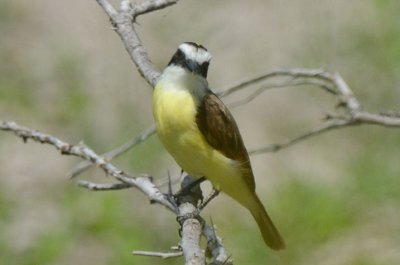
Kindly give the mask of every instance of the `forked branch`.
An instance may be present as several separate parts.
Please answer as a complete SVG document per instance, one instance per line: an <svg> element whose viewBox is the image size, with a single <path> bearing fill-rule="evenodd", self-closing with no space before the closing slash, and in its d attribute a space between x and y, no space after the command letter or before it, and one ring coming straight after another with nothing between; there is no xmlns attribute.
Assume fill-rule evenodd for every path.
<svg viewBox="0 0 400 265"><path fill-rule="evenodd" d="M155 202L160 204L172 211L176 213L178 212L177 208L166 197L154 184L151 177L147 175L137 176L136 177L130 176L112 164L108 162L102 157L98 155L91 149L82 142L76 145L71 144L51 135L47 134L21 126L13 122L0 121L0 129L6 131L12 132L25 141L32 140L44 144L48 144L53 146L60 151L62 155L69 155L79 157L94 164L103 170L108 175L113 177L118 180L121 184L114 184L114 188L123 188L134 187L138 189L146 195L147 195L151 202ZM96 187L89 182L80 182L81 186L95 190L112 189L112 186L102 185Z"/></svg>
<svg viewBox="0 0 400 265"><path fill-rule="evenodd" d="M379 113L373 113L362 110L362 106L353 92L344 80L339 73L330 73L324 70L318 69L289 68L287 69L279 69L251 78L244 80L225 88L221 89L218 93L221 97L229 95L245 89L250 89L256 85L260 85L251 95L245 98L229 105L235 107L248 103L255 98L268 89L288 87L312 86L321 89L331 95L336 97L337 106L336 111L340 108L344 109L344 114L338 112L322 117L324 121L321 125L297 136L281 142L267 145L251 150L249 153L253 155L279 151L310 138L332 130L344 128L357 125L377 125L396 128L400 126L400 117L399 112L393 111L387 111Z"/></svg>
<svg viewBox="0 0 400 265"><path fill-rule="evenodd" d="M154 0L144 1L141 3L136 3L132 4L129 0L122 0L118 12L108 0L96 0L108 16L114 28L114 29L121 39L130 57L145 80L153 87L155 86L160 75L160 71L153 65L139 36L136 31L134 23L138 16L162 9L177 3L178 0Z"/></svg>

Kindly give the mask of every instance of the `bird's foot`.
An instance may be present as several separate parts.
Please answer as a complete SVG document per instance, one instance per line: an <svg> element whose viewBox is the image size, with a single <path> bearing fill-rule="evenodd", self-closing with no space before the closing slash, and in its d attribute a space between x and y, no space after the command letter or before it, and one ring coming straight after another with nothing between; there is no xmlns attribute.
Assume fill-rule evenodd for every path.
<svg viewBox="0 0 400 265"><path fill-rule="evenodd" d="M203 200L203 197L200 185L204 180L206 180L204 177L196 179L188 175L189 176L185 176L181 183L181 189L175 196L178 202L178 204L186 202L190 202L191 203L197 207Z"/></svg>
<svg viewBox="0 0 400 265"><path fill-rule="evenodd" d="M215 188L213 188L212 192L202 201L198 208L200 211L204 209L211 201L212 200L219 195L220 192L221 191Z"/></svg>

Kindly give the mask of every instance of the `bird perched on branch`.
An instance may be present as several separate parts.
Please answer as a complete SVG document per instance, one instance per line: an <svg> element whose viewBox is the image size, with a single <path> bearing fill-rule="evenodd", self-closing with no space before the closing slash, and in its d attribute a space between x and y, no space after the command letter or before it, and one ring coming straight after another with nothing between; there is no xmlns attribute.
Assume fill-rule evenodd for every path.
<svg viewBox="0 0 400 265"><path fill-rule="evenodd" d="M206 79L211 56L205 47L192 42L186 42L181 44L164 70L154 90L153 97L153 112L159 138L167 150L174 158L180 167L190 175L198 178L205 177L210 181L215 189L220 190L248 209L256 221L266 244L273 249L278 250L286 247L283 240L267 213L255 191L255 183L248 153L245 147L237 125L231 113L219 98L210 90Z"/></svg>

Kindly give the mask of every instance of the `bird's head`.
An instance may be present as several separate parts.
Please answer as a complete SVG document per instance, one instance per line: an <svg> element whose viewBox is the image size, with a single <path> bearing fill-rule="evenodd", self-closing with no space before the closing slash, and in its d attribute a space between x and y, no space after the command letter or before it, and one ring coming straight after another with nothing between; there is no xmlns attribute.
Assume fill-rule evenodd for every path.
<svg viewBox="0 0 400 265"><path fill-rule="evenodd" d="M212 57L211 55L204 46L197 44L193 42L185 42L178 46L178 50L177 50L168 64L168 66L173 65L181 67L187 71L191 73L199 75L205 78L207 77L207 73L209 64Z"/></svg>

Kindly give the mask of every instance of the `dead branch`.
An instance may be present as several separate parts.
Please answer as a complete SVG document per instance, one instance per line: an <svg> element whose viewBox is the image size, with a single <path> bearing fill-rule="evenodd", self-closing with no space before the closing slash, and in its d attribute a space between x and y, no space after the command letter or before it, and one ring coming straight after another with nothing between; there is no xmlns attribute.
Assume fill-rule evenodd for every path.
<svg viewBox="0 0 400 265"><path fill-rule="evenodd" d="M212 220L211 221L211 226L207 225L204 226L203 231L203 235L208 239L207 242L207 249L208 253L210 253L212 258L211 263L211 264L216 265L232 265L233 263L232 259L228 255L225 250L222 243L222 239L216 235L215 227L214 226Z"/></svg>
<svg viewBox="0 0 400 265"><path fill-rule="evenodd" d="M249 96L230 105L232 107L236 107L248 103L265 91L272 88L295 87L306 85L314 86L336 97L338 102L337 106L341 107L345 110L345 114L335 113L331 114L327 117L323 117L324 121L322 124L300 135L278 143L269 144L250 151L251 156L271 152L276 152L310 138L332 130L344 128L357 125L377 125L387 127L400 127L400 115L388 115L388 111L378 113L374 113L363 111L360 103L351 89L339 73L330 73L324 70L317 69L289 68L287 69L279 69L251 78L244 80L225 88L221 89L218 93L221 97L230 95L244 89L248 89L252 86L264 82L258 89ZM267 83L278 79L284 79L277 83ZM391 111L390 113L398 114L398 112Z"/></svg>
<svg viewBox="0 0 400 265"><path fill-rule="evenodd" d="M143 142L156 133L155 126L154 124L152 125L137 136L126 142L120 146L108 152L101 155L106 161L110 161L115 158L125 153L137 145ZM82 161L81 163L77 164L73 170L69 173L67 175L68 178L73 178L79 175L88 169L94 164L89 161Z"/></svg>
<svg viewBox="0 0 400 265"><path fill-rule="evenodd" d="M36 130L21 126L13 122L0 121L0 129L6 131L12 132L19 137L25 142L32 140L39 143L52 145L64 155L69 155L78 157L91 162L103 170L108 175L113 177L122 183L124 187L130 186L138 189L146 195L147 195L151 202L155 202L164 206L168 209L176 213L177 213L177 209L157 187L154 185L150 176L145 175L134 177L130 176L107 161L102 157L98 155L91 149L82 142L76 145L70 144L58 138L51 135L42 133ZM83 181L80 185L89 188L94 186L92 185L85 185Z"/></svg>
<svg viewBox="0 0 400 265"><path fill-rule="evenodd" d="M141 256L158 257L159 257L163 259L167 259L177 257L179 257L183 255L183 253L182 251L172 252L168 252L166 253L162 252L144 251L133 251L132 254Z"/></svg>
<svg viewBox="0 0 400 265"><path fill-rule="evenodd" d="M200 239L202 232L202 224L200 221L199 212L197 208L192 203L187 202L180 204L179 209L178 220L181 225L182 231L182 235L187 235L182 237L181 244L182 251L185 258L185 265L201 265L205 264L205 253L200 247Z"/></svg>
<svg viewBox="0 0 400 265"><path fill-rule="evenodd" d="M95 191L117 190L132 188L132 185L131 185L127 183L120 183L104 184L100 184L91 182L84 180L79 180L78 183L78 185L84 188Z"/></svg>
<svg viewBox="0 0 400 265"><path fill-rule="evenodd" d="M128 0L121 0L119 11L116 10L108 0L96 0L108 16L114 28L114 29L121 39L132 61L133 61L140 73L151 86L154 87L160 75L160 71L153 65L135 29L134 22L138 16L162 9L177 3L178 0L155 0L145 1L141 3L132 3Z"/></svg>

